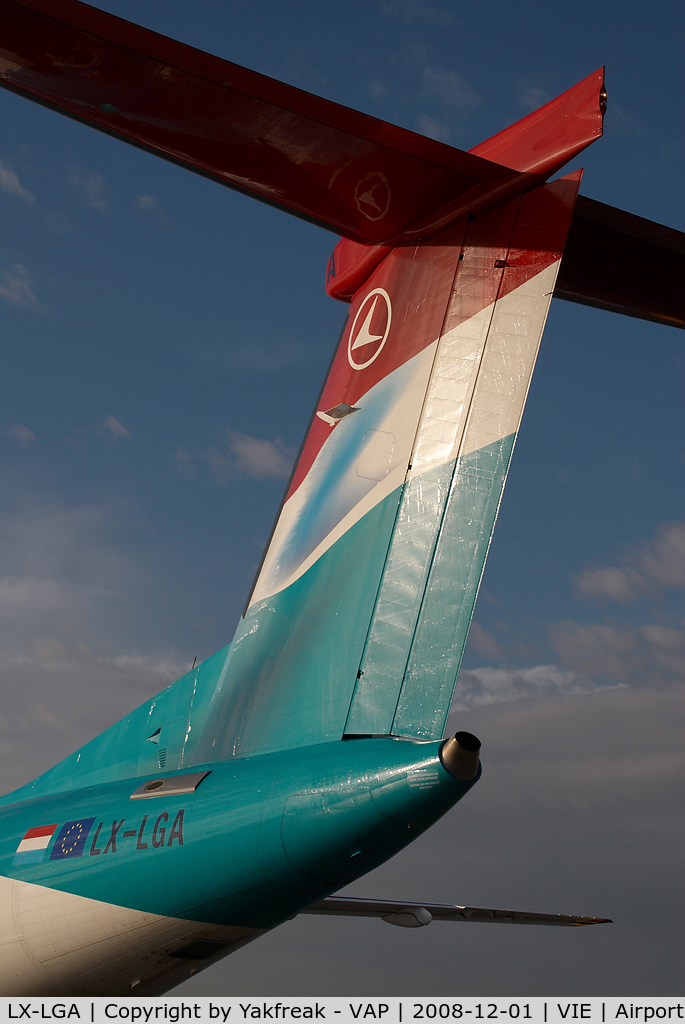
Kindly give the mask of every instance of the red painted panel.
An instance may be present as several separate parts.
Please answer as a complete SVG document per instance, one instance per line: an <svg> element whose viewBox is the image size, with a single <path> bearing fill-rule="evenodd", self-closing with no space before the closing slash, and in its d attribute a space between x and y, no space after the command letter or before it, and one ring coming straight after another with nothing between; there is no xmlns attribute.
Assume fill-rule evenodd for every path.
<svg viewBox="0 0 685 1024"><path fill-rule="evenodd" d="M31 828L26 832L23 838L23 841L36 838L42 838L46 836L51 836L57 827L57 824L48 825Z"/></svg>
<svg viewBox="0 0 685 1024"><path fill-rule="evenodd" d="M491 303L514 290L561 258L582 171L576 171L550 184L545 185L475 219L470 222L463 243L464 260L459 266L454 292L444 326L445 333L478 313Z"/></svg>
<svg viewBox="0 0 685 1024"><path fill-rule="evenodd" d="M529 115L470 150L472 154L479 155L519 171L539 174L548 177L602 135L603 116L606 100L604 89L604 68L602 67L568 90Z"/></svg>
<svg viewBox="0 0 685 1024"><path fill-rule="evenodd" d="M467 223L465 218L432 238L416 245L399 247L386 257L351 303L350 314L317 407L324 412L343 403L353 408L372 387L448 331L480 312L488 305L517 288L561 257L582 172L577 171L555 182L539 188ZM334 426L314 416L285 500L298 489ZM392 306L392 322L385 338L387 320L385 301L380 293L372 311L374 293L387 292ZM364 329L376 340L354 350L355 340ZM461 249L466 257L463 262L458 259Z"/></svg>
<svg viewBox="0 0 685 1024"><path fill-rule="evenodd" d="M350 301L358 289L362 287L375 269L391 250L391 246L373 245L362 245L343 239L335 248L328 262L326 277L326 291L331 297L344 301ZM522 261L524 255L517 257ZM483 215L476 220L483 220Z"/></svg>
<svg viewBox="0 0 685 1024"><path fill-rule="evenodd" d="M502 289L502 294L507 294L562 257L565 247L578 191L583 174L583 169L573 172L522 197L519 215L506 260Z"/></svg>
<svg viewBox="0 0 685 1024"><path fill-rule="evenodd" d="M466 222L465 218L430 241L396 248L381 264L352 302L349 316L317 408L324 411L343 403L353 407L376 384L436 340L442 328ZM382 289L389 296L392 307L392 322L382 349L372 362L357 370L351 363L363 364L369 357L362 354L364 348L372 354L381 346L378 342L352 351L352 346L364 326L368 313L366 297L375 289ZM299 458L287 497L299 487L333 427L315 416ZM370 335L382 334L387 322L384 303L380 300L368 325Z"/></svg>
<svg viewBox="0 0 685 1024"><path fill-rule="evenodd" d="M685 233L669 228L580 196L573 219L554 293L555 297L675 327L685 328Z"/></svg>
<svg viewBox="0 0 685 1024"><path fill-rule="evenodd" d="M380 241L395 235L434 208L484 182L519 182L520 174L309 94L131 24L74 0L0 0L2 72L1 84L93 126L358 241Z"/></svg>
<svg viewBox="0 0 685 1024"><path fill-rule="evenodd" d="M349 302L357 291L363 286L376 268L392 250L392 246L372 245L362 245L343 238L336 246L328 261L326 273L326 292L330 297L343 301Z"/></svg>
<svg viewBox="0 0 685 1024"><path fill-rule="evenodd" d="M396 248L382 263L352 301L349 317L318 404L318 410L325 411L343 403L353 407L369 389L443 334L463 323L561 258L582 173L578 171L515 199L468 222L464 219L425 242ZM333 426L314 416L285 500L299 488ZM356 370L351 364L357 356L352 346L364 324L383 350L370 364ZM381 341L387 321L384 305L379 301L367 322L374 291L381 289L389 295L393 308L391 328L385 341ZM362 349L374 354L374 342ZM466 259L458 260L460 248Z"/></svg>
<svg viewBox="0 0 685 1024"><path fill-rule="evenodd" d="M0 0L1 48L0 85L232 187L360 242L397 243L431 234L467 213L476 214L534 187L578 150L576 121L589 124L593 117L591 96L578 86L542 110L547 112L538 124L534 114L514 127L517 148L540 144L545 130L551 132L553 154L531 173L507 168L312 95L134 25L75 0Z"/></svg>

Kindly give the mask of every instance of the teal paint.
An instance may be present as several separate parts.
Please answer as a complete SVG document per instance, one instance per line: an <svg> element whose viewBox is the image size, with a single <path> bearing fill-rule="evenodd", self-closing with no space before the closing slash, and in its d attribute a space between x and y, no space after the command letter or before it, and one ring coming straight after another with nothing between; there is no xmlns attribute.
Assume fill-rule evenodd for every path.
<svg viewBox="0 0 685 1024"><path fill-rule="evenodd" d="M393 734L434 740L442 735L449 710L503 490L516 436L512 434L459 460L452 484L444 518L437 544L392 728Z"/></svg>
<svg viewBox="0 0 685 1024"><path fill-rule="evenodd" d="M342 735L401 492L399 487L341 536L298 580L276 595L254 605L239 624L207 716L205 728L193 755L196 764L252 753L338 740Z"/></svg>
<svg viewBox="0 0 685 1024"><path fill-rule="evenodd" d="M0 806L44 794L70 791L145 774L159 772L159 752L166 749L165 772L185 767L191 762L200 731L224 666L229 647L225 647L198 665L190 672L133 711L58 764L19 790L0 797ZM151 742L148 737L160 729L158 743Z"/></svg>
<svg viewBox="0 0 685 1024"><path fill-rule="evenodd" d="M284 748L341 738L369 620L399 500L400 488L358 522L295 583L269 601L257 606L239 625L234 643L240 648L233 659L231 645L225 647L25 787L0 797L0 806L33 796L64 792L146 774L172 771L259 750ZM165 751L164 765L160 765L160 751ZM150 739L159 730L157 743Z"/></svg>
<svg viewBox="0 0 685 1024"><path fill-rule="evenodd" d="M515 440L514 434L477 451L416 477L405 485L388 557L375 606L363 659L345 730L347 735L398 735L429 739L441 738L451 701Z"/></svg>
<svg viewBox="0 0 685 1024"><path fill-rule="evenodd" d="M454 780L440 764L439 745L389 738L343 741L212 764L211 771L193 794L130 800L140 779L121 780L70 792L20 801L0 810L0 873L33 883L138 910L195 921L259 928L271 928L306 906L364 874L404 847L454 805L475 783ZM41 863L12 866L15 851L27 828L57 822L56 837L65 823L92 820L81 854L54 859L55 838Z"/></svg>
<svg viewBox="0 0 685 1024"><path fill-rule="evenodd" d="M136 776L170 771L250 753L339 740L343 733L394 734L426 739L441 738L514 441L514 435L461 460L421 477L390 495L340 538L296 583L256 608L240 625L232 646L224 648L24 788L0 798L0 806L41 794L65 792ZM364 675L354 689L373 605L377 606L363 662ZM384 573L383 567L393 529L394 537ZM447 509L439 532L440 505ZM157 744L149 739L159 729ZM159 751L167 751L161 767Z"/></svg>
<svg viewBox="0 0 685 1024"><path fill-rule="evenodd" d="M429 571L455 467L455 460L411 479L404 486L395 527L370 627L359 676L345 729L347 735L390 735L402 680L404 676Z"/></svg>

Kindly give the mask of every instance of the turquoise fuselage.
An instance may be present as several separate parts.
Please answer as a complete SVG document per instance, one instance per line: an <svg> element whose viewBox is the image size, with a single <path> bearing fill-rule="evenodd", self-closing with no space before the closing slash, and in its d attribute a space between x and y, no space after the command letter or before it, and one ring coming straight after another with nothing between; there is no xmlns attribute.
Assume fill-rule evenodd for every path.
<svg viewBox="0 0 685 1024"><path fill-rule="evenodd" d="M138 777L20 800L0 808L0 873L23 881L136 910L192 921L268 930L388 859L443 815L475 783L456 780L444 768L439 757L440 743L386 738L352 739L193 767L193 771L210 770L194 793L130 799L144 780ZM39 863L13 863L18 845L28 829L55 824L59 826ZM73 834L82 837L69 856L54 856L59 829L69 822L80 823Z"/></svg>

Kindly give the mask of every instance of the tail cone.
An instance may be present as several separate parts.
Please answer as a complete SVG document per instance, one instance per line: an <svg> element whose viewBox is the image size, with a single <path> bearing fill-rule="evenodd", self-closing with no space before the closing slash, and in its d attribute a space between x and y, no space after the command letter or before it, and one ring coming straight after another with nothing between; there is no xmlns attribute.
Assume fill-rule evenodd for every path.
<svg viewBox="0 0 685 1024"><path fill-rule="evenodd" d="M481 746L480 740L471 733L461 731L456 733L454 737L445 741L440 751L440 759L444 767L453 777L462 781L471 781L476 778L479 768L479 753Z"/></svg>

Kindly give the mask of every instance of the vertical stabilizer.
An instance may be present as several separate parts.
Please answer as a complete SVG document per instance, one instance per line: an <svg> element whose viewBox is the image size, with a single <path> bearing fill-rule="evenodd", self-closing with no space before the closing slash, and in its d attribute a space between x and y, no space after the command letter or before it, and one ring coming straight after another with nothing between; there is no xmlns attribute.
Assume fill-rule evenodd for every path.
<svg viewBox="0 0 685 1024"><path fill-rule="evenodd" d="M342 737L373 609L396 519L437 348L453 288L466 222L464 218L429 240L393 249L356 295L290 483L248 605L233 642L196 756L198 761Z"/></svg>
<svg viewBox="0 0 685 1024"><path fill-rule="evenodd" d="M501 494L578 187L578 174L538 189L468 223L463 219L427 240L392 250L356 295L244 616L234 638L194 756L196 762L362 734L439 736L446 717Z"/></svg>

